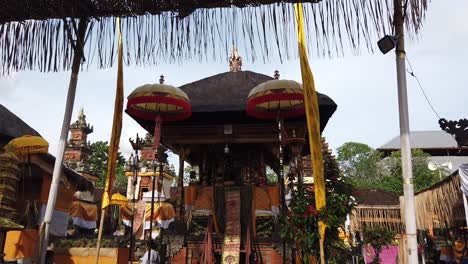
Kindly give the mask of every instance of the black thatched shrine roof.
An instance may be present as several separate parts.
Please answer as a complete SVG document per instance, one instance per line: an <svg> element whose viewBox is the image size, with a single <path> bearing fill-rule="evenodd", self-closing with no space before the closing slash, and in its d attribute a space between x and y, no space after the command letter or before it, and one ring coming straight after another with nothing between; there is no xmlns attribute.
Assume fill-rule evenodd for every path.
<svg viewBox="0 0 468 264"><path fill-rule="evenodd" d="M7 108L0 104L0 136L4 136L10 139L26 135L39 136L41 135L20 118L10 111Z"/></svg>
<svg viewBox="0 0 468 264"><path fill-rule="evenodd" d="M179 87L188 95L193 113L191 120L194 121L202 120L209 116L212 122L217 119L216 114L224 121L226 119L242 119L242 123L251 121L257 123L261 123L266 121L250 118L245 113L248 95L251 89L264 82L273 79L272 77L250 71L240 71L238 72L227 72L211 76ZM323 130L329 119L335 111L337 107L336 103L326 95L318 93L321 123L321 129Z"/></svg>

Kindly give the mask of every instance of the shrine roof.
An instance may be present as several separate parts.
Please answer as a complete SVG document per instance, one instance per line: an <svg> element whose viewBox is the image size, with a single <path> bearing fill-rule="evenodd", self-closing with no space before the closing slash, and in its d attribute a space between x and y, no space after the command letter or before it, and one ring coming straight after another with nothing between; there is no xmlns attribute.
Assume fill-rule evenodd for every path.
<svg viewBox="0 0 468 264"><path fill-rule="evenodd" d="M187 94L190 100L191 107L193 113L202 112L230 112L245 111L249 92L256 86L268 80L274 80L270 76L250 71L240 71L238 72L228 72L217 74L179 87ZM337 105L331 98L324 94L318 93L319 105L324 118L328 119L333 114L336 109Z"/></svg>
<svg viewBox="0 0 468 264"><path fill-rule="evenodd" d="M5 136L10 138L14 138L19 137L24 135L41 136L40 134L20 118L5 107L0 104L0 135Z"/></svg>
<svg viewBox="0 0 468 264"><path fill-rule="evenodd" d="M375 189L358 189L355 193L356 201L359 206L399 206L399 196L393 193Z"/></svg>

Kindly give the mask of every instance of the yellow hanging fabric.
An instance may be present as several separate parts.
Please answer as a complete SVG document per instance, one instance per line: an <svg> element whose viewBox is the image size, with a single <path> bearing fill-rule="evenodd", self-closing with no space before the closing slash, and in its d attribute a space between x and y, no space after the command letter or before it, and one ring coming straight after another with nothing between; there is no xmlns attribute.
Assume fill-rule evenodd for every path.
<svg viewBox="0 0 468 264"><path fill-rule="evenodd" d="M303 11L301 2L300 3L295 4L295 9L298 37L298 45L304 94L304 101L306 113L310 149L313 171L315 194L315 201L317 210L324 208L326 204L326 195L324 173L320 129L320 120L317 94L315 88L314 79L308 61L306 49L306 43L304 29ZM320 246L321 264L324 264L324 240L326 224L319 221Z"/></svg>
<svg viewBox="0 0 468 264"><path fill-rule="evenodd" d="M123 104L123 61L121 24L120 23L120 18L117 18L118 38L118 70L116 92L114 111L112 132L109 147L106 180L104 192L102 200L102 209L106 208L110 203L110 197L112 197L113 187L115 179L116 170L117 164L118 152L122 126Z"/></svg>

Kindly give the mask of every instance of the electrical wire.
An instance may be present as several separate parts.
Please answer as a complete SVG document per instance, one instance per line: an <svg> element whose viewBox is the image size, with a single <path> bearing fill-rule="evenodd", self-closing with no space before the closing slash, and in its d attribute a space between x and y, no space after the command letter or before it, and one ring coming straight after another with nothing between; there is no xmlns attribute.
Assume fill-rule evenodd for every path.
<svg viewBox="0 0 468 264"><path fill-rule="evenodd" d="M435 109L433 105L431 103L427 95L420 82L418 78L414 73L414 71L410 62L408 58L408 56L406 56L406 60L409 67L409 71L407 68L407 71L411 76L415 78L422 93L426 101L429 105L434 113L438 118L439 119L441 119L440 115L438 113Z"/></svg>

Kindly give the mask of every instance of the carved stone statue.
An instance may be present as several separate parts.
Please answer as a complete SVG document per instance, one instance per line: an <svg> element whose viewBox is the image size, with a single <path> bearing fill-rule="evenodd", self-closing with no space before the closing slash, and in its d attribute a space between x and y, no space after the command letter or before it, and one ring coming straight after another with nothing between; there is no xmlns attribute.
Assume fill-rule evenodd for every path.
<svg viewBox="0 0 468 264"><path fill-rule="evenodd" d="M468 119L461 119L458 121L447 121L446 119L442 118L439 120L439 124L442 130L454 136L455 140L456 140L459 147L466 146L468 146Z"/></svg>

